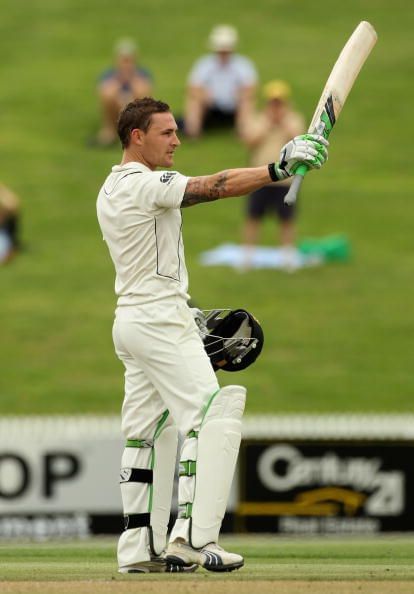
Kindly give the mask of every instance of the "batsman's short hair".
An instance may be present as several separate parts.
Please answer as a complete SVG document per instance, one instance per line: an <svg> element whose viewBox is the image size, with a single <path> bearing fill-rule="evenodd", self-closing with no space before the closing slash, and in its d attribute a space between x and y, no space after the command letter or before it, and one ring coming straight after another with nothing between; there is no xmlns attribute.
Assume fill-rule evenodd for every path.
<svg viewBox="0 0 414 594"><path fill-rule="evenodd" d="M117 127L117 131L123 148L127 148L130 144L131 132L135 129L139 129L145 132L149 129L152 115L156 113L164 113L172 111L167 103L148 97L137 99L127 104L120 114L118 120Z"/></svg>

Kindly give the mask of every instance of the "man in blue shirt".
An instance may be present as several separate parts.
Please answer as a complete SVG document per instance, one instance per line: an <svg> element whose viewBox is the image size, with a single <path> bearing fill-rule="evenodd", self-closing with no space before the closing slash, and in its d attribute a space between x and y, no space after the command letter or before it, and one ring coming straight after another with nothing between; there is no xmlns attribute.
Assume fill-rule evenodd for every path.
<svg viewBox="0 0 414 594"><path fill-rule="evenodd" d="M137 45L130 39L121 39L115 46L115 66L103 72L99 79L98 86L98 93L102 115L102 124L96 139L97 145L108 146L117 142L117 133L116 129L119 112L131 101L152 95L152 76L148 70L140 66L137 61Z"/></svg>

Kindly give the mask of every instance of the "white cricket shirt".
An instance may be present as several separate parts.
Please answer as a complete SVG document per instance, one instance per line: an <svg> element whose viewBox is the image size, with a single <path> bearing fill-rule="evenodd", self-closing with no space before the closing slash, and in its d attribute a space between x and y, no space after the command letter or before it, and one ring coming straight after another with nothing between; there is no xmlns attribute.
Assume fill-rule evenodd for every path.
<svg viewBox="0 0 414 594"><path fill-rule="evenodd" d="M223 63L216 54L211 54L200 57L194 65L188 77L188 84L193 85L206 87L213 101L214 105L225 111L235 111L238 105L240 88L256 84L258 78L255 67L252 61L246 57L238 54L232 54L227 61Z"/></svg>
<svg viewBox="0 0 414 594"><path fill-rule="evenodd" d="M97 214L103 237L107 245L116 270L115 291L118 297L118 305L140 305L177 296L188 299L188 277L185 262L181 229L182 220L180 207L188 179L176 171L153 171L139 162L130 162L124 165L115 165L99 192L97 203Z"/></svg>

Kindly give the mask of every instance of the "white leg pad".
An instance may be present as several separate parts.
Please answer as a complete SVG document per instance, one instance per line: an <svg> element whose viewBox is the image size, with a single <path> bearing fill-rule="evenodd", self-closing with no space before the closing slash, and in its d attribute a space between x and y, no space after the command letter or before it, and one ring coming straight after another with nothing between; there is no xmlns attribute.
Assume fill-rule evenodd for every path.
<svg viewBox="0 0 414 594"><path fill-rule="evenodd" d="M219 533L226 508L241 441L242 417L244 410L246 395L246 388L234 385L222 388L213 400L205 416L198 438L198 446L196 487L192 513L191 542L194 547L199 548L211 542L217 542Z"/></svg>
<svg viewBox="0 0 414 594"><path fill-rule="evenodd" d="M179 471L180 479L179 500L178 502L180 507L193 503L195 492L195 475L188 474L188 466L192 464L196 464L197 457L198 441L197 437L192 437L185 440L181 451Z"/></svg>
<svg viewBox="0 0 414 594"><path fill-rule="evenodd" d="M121 535L118 541L117 554L119 567L123 567L150 560L151 556L149 542L149 534L147 528L138 528L124 531Z"/></svg>
<svg viewBox="0 0 414 594"><path fill-rule="evenodd" d="M122 534L118 543L118 558L119 568L150 560L152 554L159 555L165 547L170 512L177 452L178 432L174 425L167 425L156 438L152 447L126 447L122 455L121 487L124 515L129 516L136 514L150 514L150 525L138 528L128 528ZM153 470L152 484L130 480L131 469Z"/></svg>
<svg viewBox="0 0 414 594"><path fill-rule="evenodd" d="M184 462L196 454L196 475L189 477L180 477L179 486L179 506L192 502L191 521L188 516L177 519L170 538L171 543L178 537L190 542L197 549L211 542L217 542L220 529L225 512L241 441L241 421L244 410L246 391L245 387L233 385L221 388L212 400L203 420L197 441L197 452L194 452L194 444L188 444L189 439L184 442L181 458Z"/></svg>
<svg viewBox="0 0 414 594"><path fill-rule="evenodd" d="M170 514L173 488L175 468L177 456L178 432L176 426L167 426L155 441L154 446L154 467L151 515L152 543L153 552L158 555L162 552L166 545L166 538Z"/></svg>
<svg viewBox="0 0 414 594"><path fill-rule="evenodd" d="M137 448L125 447L122 457L121 481L120 487L123 505L124 515L147 513L148 508L150 488L149 484L123 481L127 478L131 468L138 468L149 469L152 452L152 448ZM146 561L150 560L149 536L147 528L135 528L126 530L121 535L118 542L118 559L119 567L131 565L142 561Z"/></svg>
<svg viewBox="0 0 414 594"><path fill-rule="evenodd" d="M128 475L128 470L134 468L150 469L151 448L136 448L126 447L123 453L121 463L121 478L120 487L123 506L124 514L133 514L144 513L148 511L149 491L149 485L145 483L129 482L123 482L123 477Z"/></svg>

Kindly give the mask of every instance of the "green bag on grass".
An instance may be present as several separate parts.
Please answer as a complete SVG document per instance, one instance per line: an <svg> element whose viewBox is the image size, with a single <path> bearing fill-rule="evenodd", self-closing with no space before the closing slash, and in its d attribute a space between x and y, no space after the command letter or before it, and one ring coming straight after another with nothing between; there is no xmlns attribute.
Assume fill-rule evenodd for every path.
<svg viewBox="0 0 414 594"><path fill-rule="evenodd" d="M347 261L350 257L350 244L348 238L344 235L333 235L322 238L306 238L298 242L297 247L299 251L305 255L315 255L320 257L327 261Z"/></svg>

